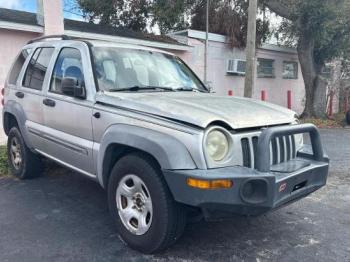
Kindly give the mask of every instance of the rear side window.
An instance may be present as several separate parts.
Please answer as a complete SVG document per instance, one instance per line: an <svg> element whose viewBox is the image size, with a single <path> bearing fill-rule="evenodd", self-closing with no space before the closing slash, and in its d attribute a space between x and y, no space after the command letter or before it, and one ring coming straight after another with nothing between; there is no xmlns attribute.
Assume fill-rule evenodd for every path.
<svg viewBox="0 0 350 262"><path fill-rule="evenodd" d="M12 85L16 85L17 80L26 59L29 55L31 51L31 49L23 49L19 55L18 56L15 62L12 67L10 74L9 73L8 83Z"/></svg>
<svg viewBox="0 0 350 262"><path fill-rule="evenodd" d="M23 81L23 86L26 87L38 90L42 90L43 83L47 69L54 50L54 48L39 48L37 49L36 49L28 65Z"/></svg>

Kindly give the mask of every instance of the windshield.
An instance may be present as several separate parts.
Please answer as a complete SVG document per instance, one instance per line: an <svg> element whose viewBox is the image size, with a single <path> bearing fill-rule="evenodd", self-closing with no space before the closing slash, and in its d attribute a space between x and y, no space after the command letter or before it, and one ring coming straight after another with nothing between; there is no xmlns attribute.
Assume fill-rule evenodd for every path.
<svg viewBox="0 0 350 262"><path fill-rule="evenodd" d="M144 50L110 47L93 47L93 52L96 76L98 81L99 89L107 91L138 91L143 90L182 91L196 91L207 92L206 88L188 67L178 58L174 56L158 52Z"/></svg>

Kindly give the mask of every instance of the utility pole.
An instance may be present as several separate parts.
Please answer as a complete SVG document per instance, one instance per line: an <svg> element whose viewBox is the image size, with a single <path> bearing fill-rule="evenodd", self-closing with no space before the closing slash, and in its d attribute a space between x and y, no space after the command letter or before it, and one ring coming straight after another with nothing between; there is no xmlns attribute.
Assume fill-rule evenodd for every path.
<svg viewBox="0 0 350 262"><path fill-rule="evenodd" d="M256 55L256 22L257 4L257 0L249 0L248 17L248 30L247 34L246 53L246 68L245 79L244 96L251 98L253 93L253 90L255 82L255 76L256 58L255 53Z"/></svg>
<svg viewBox="0 0 350 262"><path fill-rule="evenodd" d="M206 3L206 33L205 46L205 50L204 73L204 80L205 84L207 83L208 79L208 44L209 38L208 40L209 34L209 4L210 0L207 0Z"/></svg>

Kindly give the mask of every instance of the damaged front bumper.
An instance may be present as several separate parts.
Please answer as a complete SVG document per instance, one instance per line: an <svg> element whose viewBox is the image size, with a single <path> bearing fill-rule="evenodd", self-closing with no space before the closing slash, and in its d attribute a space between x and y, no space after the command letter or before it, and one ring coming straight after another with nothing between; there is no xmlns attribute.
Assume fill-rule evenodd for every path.
<svg viewBox="0 0 350 262"><path fill-rule="evenodd" d="M276 127L266 129L262 131L258 141L257 169L252 169L239 166L235 166L215 169L199 170L163 170L168 185L176 201L188 205L201 208L207 219L220 218L235 215L260 215L270 210L275 209L304 197L325 185L327 180L329 164L329 160L323 151L319 133L315 126L308 124L301 125ZM298 134L299 133L310 133L311 147L306 146L298 152L297 157L286 162L270 166L270 155L268 151L271 139L284 135ZM233 182L231 188L209 189L203 189L192 187L187 184L188 179L195 179L208 181L219 180L229 180Z"/></svg>

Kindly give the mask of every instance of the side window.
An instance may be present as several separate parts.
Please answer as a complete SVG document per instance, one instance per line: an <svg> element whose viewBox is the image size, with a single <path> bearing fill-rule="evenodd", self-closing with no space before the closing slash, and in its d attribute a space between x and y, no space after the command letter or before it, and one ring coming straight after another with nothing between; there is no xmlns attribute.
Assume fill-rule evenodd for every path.
<svg viewBox="0 0 350 262"><path fill-rule="evenodd" d="M274 60L258 58L258 60L257 73L259 78L274 78L275 76Z"/></svg>
<svg viewBox="0 0 350 262"><path fill-rule="evenodd" d="M283 75L282 73L283 79L298 79L298 64L299 63L295 62L284 61L283 64Z"/></svg>
<svg viewBox="0 0 350 262"><path fill-rule="evenodd" d="M84 78L83 71L81 54L79 50L74 48L63 48L60 53L56 61L54 68L49 91L54 93L63 94L62 89L62 82L63 78L75 78L80 86L84 86Z"/></svg>
<svg viewBox="0 0 350 262"><path fill-rule="evenodd" d="M17 80L26 59L29 55L31 51L31 49L23 49L17 58L11 69L8 80L8 83L12 85L16 85Z"/></svg>
<svg viewBox="0 0 350 262"><path fill-rule="evenodd" d="M54 48L39 48L37 49L36 49L28 65L23 81L23 86L26 87L38 90L42 90L43 83L47 69L54 50Z"/></svg>

